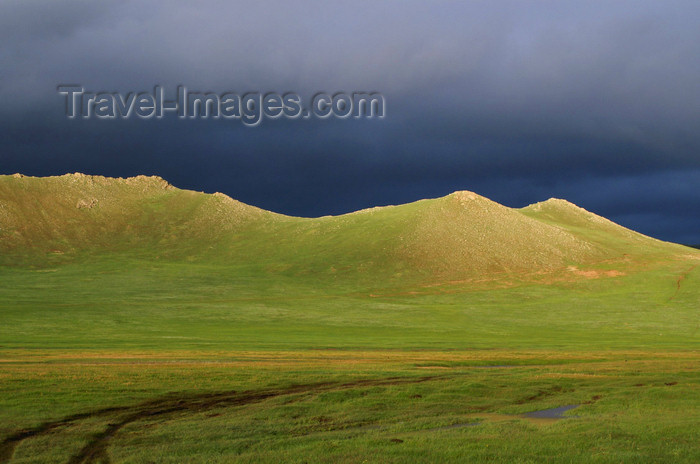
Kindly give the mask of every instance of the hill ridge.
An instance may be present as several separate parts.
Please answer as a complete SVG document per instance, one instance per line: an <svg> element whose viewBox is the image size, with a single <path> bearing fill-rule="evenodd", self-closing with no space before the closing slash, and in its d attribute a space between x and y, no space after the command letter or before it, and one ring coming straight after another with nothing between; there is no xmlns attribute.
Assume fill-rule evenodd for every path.
<svg viewBox="0 0 700 464"><path fill-rule="evenodd" d="M350 274L370 280L412 278L444 281L512 274L536 274L575 265L583 268L598 263L628 260L630 256L646 260L648 256L669 256L693 250L646 237L589 212L565 200L552 199L516 210L465 189L444 196L398 205L375 207L335 216L304 218L283 215L246 204L219 192L211 194L180 189L158 176L114 178L76 173L54 177L0 176L0 264L41 266L115 253L147 259L212 262L251 266L258 271L331 277Z"/></svg>
<svg viewBox="0 0 700 464"><path fill-rule="evenodd" d="M165 190L174 189L185 192L199 193L220 198L226 201L230 200L237 205L243 205L285 217L303 219L315 219L339 217L361 213L374 212L387 208L394 208L419 202L449 198L453 197L465 202L479 200L513 210L539 210L542 206L553 205L565 205L614 224L615 223L567 200L553 197L543 201L530 204L522 208L515 208L509 207L469 190L457 190L443 196L420 199L406 203L392 204L363 208L345 213L334 215L326 215L311 217L302 217L292 216L258 207L241 201L221 192L207 192L178 188L159 175L138 175L126 177L116 177L87 174L77 172L54 176L31 176L20 173L0 175L0 179L7 178L43 180L52 179L85 180L100 184L105 184L110 182L123 183L129 185L134 185L140 183L152 184L160 187Z"/></svg>

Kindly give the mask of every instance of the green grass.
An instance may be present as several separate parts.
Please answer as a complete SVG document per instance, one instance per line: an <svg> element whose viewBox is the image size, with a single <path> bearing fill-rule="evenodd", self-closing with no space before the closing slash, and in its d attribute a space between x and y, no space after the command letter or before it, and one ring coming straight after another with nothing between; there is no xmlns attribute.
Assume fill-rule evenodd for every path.
<svg viewBox="0 0 700 464"><path fill-rule="evenodd" d="M70 176L52 179L0 178L0 438L0 463L91 462L133 463L324 462L506 462L699 462L700 358L700 256L696 251L635 234L557 199L515 211L468 193L332 218L304 219L274 215L225 198L172 189L159 179L115 180ZM530 421L522 413L579 403L566 420ZM98 199L94 208L76 208L80 200ZM478 422L479 426L448 428Z"/></svg>
<svg viewBox="0 0 700 464"><path fill-rule="evenodd" d="M245 280L245 269L216 265L144 262L120 257L45 269L2 268L0 348L0 437L71 415L117 406L136 408L150 401L174 397L184 402L208 393L280 390L277 396L246 404L224 404L140 418L121 427L104 447L112 462L445 462L697 462L700 377L698 347L699 270L682 261L625 276L544 284L528 281L490 290L464 286L430 287L431 294L413 294L390 289L391 296L371 297L340 284L317 289L311 280ZM83 419L21 442L9 462L67 462L126 415L115 413ZM545 424L533 424L514 415L524 412L587 402L574 411L577 418ZM435 380L395 385L344 385L358 380L417 379L435 375ZM479 427L443 429L447 425L483 421ZM490 421L490 414L513 414L512 420ZM303 392L283 393L298 384L309 385ZM332 383L326 392L316 390L317 383Z"/></svg>
<svg viewBox="0 0 700 464"><path fill-rule="evenodd" d="M354 291L342 285L316 288L311 281L291 282L243 278L245 270L212 265L140 262L115 258L48 269L0 269L0 301L3 323L0 334L4 348L105 348L192 349L379 348L415 349L422 348L461 349L498 347L516 349L632 349L646 347L680 350L698 340L698 267L689 271L685 262L633 275L544 285L527 281L498 289L474 289L456 286L431 290L434 294L411 294L405 289ZM676 285L680 275L686 276L679 291Z"/></svg>
<svg viewBox="0 0 700 464"><path fill-rule="evenodd" d="M21 354L3 365L2 430L12 431L79 412L95 413L21 442L15 449L12 462L67 462L111 425L135 413L145 413L125 424L107 443L106 450L113 462L376 462L689 462L698 462L697 355L673 353L665 357L636 353L608 353L608 361L589 353L578 353L575 358L556 350L530 357L502 350L496 353L441 352L262 352L203 354L179 352L159 355L96 354L88 359L82 354ZM570 419L538 423L522 419L518 414L569 404L582 404L568 414ZM469 366L486 362L525 361L545 361L549 364L488 369ZM416 367L434 357L460 364L447 369ZM165 401L165 411L175 403L183 407L167 413L151 407L156 398ZM99 409L117 405L131 407L128 411L97 415ZM274 396L242 404L234 400L272 392ZM201 395L225 396L230 402L205 402ZM475 428L448 426L480 422ZM377 383L355 383L360 379L374 379Z"/></svg>

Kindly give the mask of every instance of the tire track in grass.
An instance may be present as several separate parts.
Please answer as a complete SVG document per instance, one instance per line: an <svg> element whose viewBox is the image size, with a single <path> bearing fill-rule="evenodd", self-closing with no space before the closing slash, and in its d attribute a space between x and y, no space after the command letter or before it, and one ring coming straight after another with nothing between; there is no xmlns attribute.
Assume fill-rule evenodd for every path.
<svg viewBox="0 0 700 464"><path fill-rule="evenodd" d="M348 382L328 382L294 385L281 389L267 389L238 392L234 390L222 392L191 394L172 394L140 403L132 406L112 407L71 415L58 420L43 423L36 427L16 431L0 442L0 464L6 464L11 462L16 446L28 439L49 434L60 428L70 426L85 419L114 416L114 420L101 432L93 436L91 441L67 461L68 464L110 464L110 459L107 450L111 439L126 425L148 418L157 417L179 416L204 412L215 408L239 406L261 402L274 397L303 393L321 393L329 391L376 386L386 386L419 383L453 377L448 375L441 376L405 377L391 377L380 379L366 379Z"/></svg>
<svg viewBox="0 0 700 464"><path fill-rule="evenodd" d="M43 423L34 428L28 429L23 429L15 432L4 439L0 444L0 464L8 463L11 459L13 455L15 447L21 442L30 438L47 434L62 427L69 426L76 422L86 419L108 415L128 410L128 407L112 407L86 413L81 413L68 416L56 421Z"/></svg>

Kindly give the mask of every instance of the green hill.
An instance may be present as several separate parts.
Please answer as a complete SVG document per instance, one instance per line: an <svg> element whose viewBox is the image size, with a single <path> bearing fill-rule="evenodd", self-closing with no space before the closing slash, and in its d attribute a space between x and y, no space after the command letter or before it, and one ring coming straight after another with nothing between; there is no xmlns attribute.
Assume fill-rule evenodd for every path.
<svg viewBox="0 0 700 464"><path fill-rule="evenodd" d="M214 195L177 189L159 177L139 177L123 179L73 174L55 177L0 176L0 261L2 265L46 267L61 263L78 262L109 254L152 260L217 263L246 267L250 274L294 276L337 280L346 277L367 281L406 282L425 281L439 283L471 279L494 279L506 276L529 276L582 266L618 263L626 268L635 263L691 253L691 249L655 240L624 228L565 201L553 199L521 209L508 208L471 192L456 192L444 197L395 206L373 208L345 215L310 219L290 217L255 208L218 193Z"/></svg>
<svg viewBox="0 0 700 464"><path fill-rule="evenodd" d="M630 346L648 342L658 347L681 346L696 338L700 251L642 236L562 200L550 200L520 209L508 208L468 191L403 205L373 208L339 216L296 218L264 211L221 195L181 190L154 176L117 179L74 174L47 178L0 176L0 306L5 328L0 341L6 347L185 347L189 348L336 347L459 347Z"/></svg>

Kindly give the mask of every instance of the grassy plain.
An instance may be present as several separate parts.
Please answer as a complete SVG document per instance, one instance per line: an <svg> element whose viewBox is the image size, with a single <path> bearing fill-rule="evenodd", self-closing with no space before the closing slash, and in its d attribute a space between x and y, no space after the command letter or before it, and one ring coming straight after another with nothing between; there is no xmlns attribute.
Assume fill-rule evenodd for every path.
<svg viewBox="0 0 700 464"><path fill-rule="evenodd" d="M0 357L0 435L6 439L0 462L175 462L698 462L700 431L700 355L698 348L699 269L689 269L685 261L633 275L542 284L520 283L489 290L462 286L406 292L392 290L389 296L350 293L342 286L321 291L311 286L231 285L230 268L131 262L115 259L48 269L2 269L0 303L3 308ZM579 403L566 420L534 422L516 414ZM482 426L446 427L482 421Z"/></svg>

